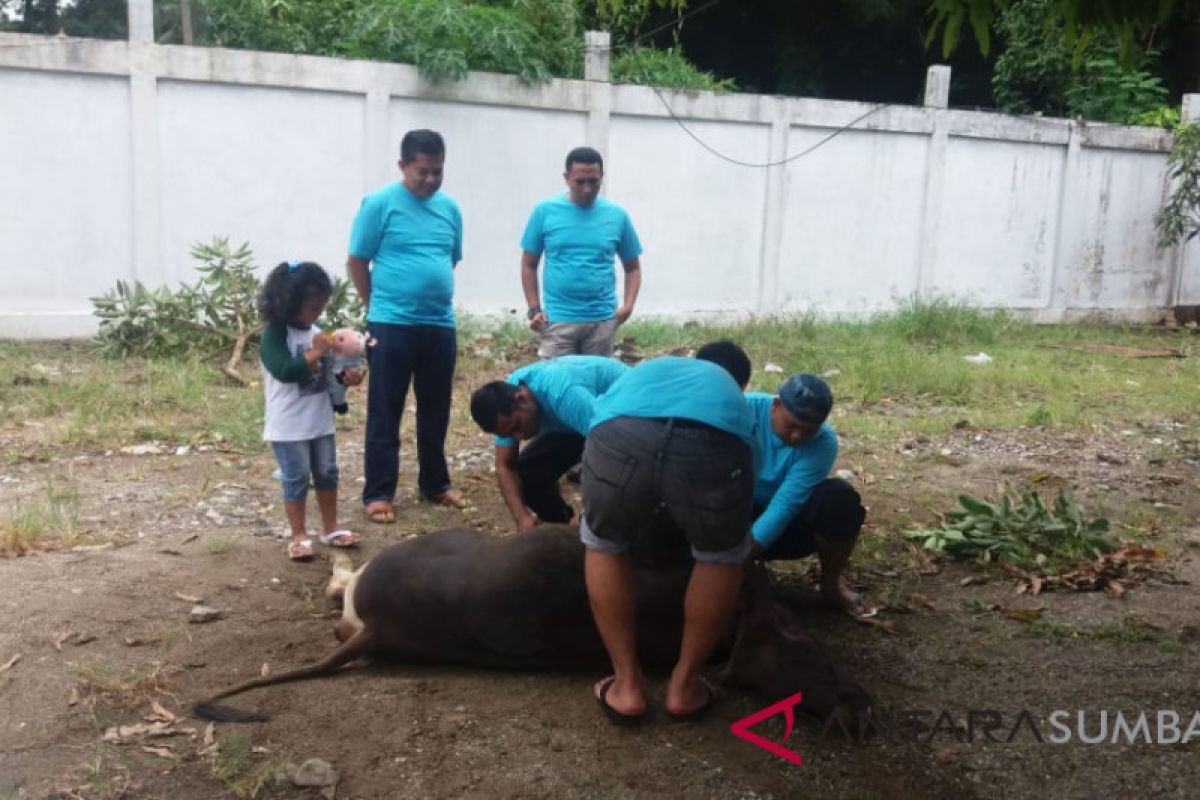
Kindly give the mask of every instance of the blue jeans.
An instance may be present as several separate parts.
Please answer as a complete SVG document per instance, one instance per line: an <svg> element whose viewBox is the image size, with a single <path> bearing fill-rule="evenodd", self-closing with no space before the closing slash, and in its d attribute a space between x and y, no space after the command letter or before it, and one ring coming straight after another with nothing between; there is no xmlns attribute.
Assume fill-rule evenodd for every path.
<svg viewBox="0 0 1200 800"><path fill-rule="evenodd" d="M320 491L337 489L339 474L336 458L336 437L331 434L310 440L280 442L272 441L271 445L282 475L281 481L284 502L304 501L307 495L310 474L315 488Z"/></svg>
<svg viewBox="0 0 1200 800"><path fill-rule="evenodd" d="M364 486L362 497L364 505L377 501L394 502L399 470L400 426L410 382L416 395L417 412L416 428L419 490L424 497L433 498L451 488L444 448L449 422L452 386L457 352L456 330L450 327L427 325L401 325L372 322L368 324L368 334L376 340L367 353L369 369L364 461Z"/></svg>

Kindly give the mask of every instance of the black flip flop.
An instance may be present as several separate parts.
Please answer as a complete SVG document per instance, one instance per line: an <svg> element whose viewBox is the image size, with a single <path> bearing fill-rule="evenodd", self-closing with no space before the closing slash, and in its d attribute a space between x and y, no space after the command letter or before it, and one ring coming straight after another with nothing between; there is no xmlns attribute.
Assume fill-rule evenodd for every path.
<svg viewBox="0 0 1200 800"><path fill-rule="evenodd" d="M629 727L641 724L645 717L645 713L629 715L621 713L608 704L607 699L608 692L615 683L616 678L614 676L606 679L601 683L597 699L598 704L610 723L618 726Z"/></svg>
<svg viewBox="0 0 1200 800"><path fill-rule="evenodd" d="M701 677L701 683L707 694L707 699L698 707L688 712L676 713L667 710L666 715L671 723L682 723L699 722L709 713L715 703L716 697L715 688L706 680Z"/></svg>

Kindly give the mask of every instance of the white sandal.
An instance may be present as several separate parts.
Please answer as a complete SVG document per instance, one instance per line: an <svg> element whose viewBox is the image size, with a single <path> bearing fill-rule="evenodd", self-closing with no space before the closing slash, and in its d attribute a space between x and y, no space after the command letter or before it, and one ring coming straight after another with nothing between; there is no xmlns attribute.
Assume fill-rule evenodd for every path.
<svg viewBox="0 0 1200 800"><path fill-rule="evenodd" d="M346 548L355 546L360 542L361 538L359 535L348 529L341 529L320 536L321 543L334 548Z"/></svg>

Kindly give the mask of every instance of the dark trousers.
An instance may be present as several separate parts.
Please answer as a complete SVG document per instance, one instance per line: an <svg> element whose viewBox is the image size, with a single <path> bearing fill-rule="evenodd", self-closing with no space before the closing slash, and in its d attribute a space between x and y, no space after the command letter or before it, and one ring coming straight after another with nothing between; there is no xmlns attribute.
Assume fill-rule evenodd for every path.
<svg viewBox="0 0 1200 800"><path fill-rule="evenodd" d="M369 371L365 450L365 482L362 495L364 505L377 501L393 502L398 481L401 418L405 407L409 385L413 385L417 408L416 437L419 469L418 486L423 497L435 497L451 487L444 449L450 414L452 386L457 353L456 330L449 327L368 323L368 334L376 340L367 352Z"/></svg>
<svg viewBox="0 0 1200 800"><path fill-rule="evenodd" d="M574 509L563 500L559 483L560 479L569 469L580 461L584 448L585 438L577 433L544 433L535 437L522 447L518 455L517 468L523 501L541 521L551 523L567 523L574 514Z"/></svg>
<svg viewBox="0 0 1200 800"><path fill-rule="evenodd" d="M761 554L763 561L801 559L815 553L819 542L838 544L850 544L855 541L865 520L866 512L861 503L861 497L851 484L839 478L827 478L815 486L809 498L773 545ZM656 560L669 565L678 562L681 549L686 544L683 532L671 515L663 510L654 525L661 552L653 554ZM756 519L765 511L765 506L755 503L752 516Z"/></svg>
<svg viewBox="0 0 1200 800"><path fill-rule="evenodd" d="M828 543L849 544L855 541L865 520L866 512L861 503L861 497L851 484L838 478L827 478L816 486L799 512L789 523L780 537L762 556L765 560L796 559L811 555L817 550L818 540ZM756 519L765 509L755 506L754 513Z"/></svg>

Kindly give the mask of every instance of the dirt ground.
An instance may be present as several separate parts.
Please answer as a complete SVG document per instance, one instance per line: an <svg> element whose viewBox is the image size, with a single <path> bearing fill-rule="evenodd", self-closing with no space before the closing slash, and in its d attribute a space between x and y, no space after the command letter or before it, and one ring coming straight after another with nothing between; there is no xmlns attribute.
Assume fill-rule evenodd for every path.
<svg viewBox="0 0 1200 800"><path fill-rule="evenodd" d="M208 726L185 716L190 703L227 685L313 660L332 647L332 619L321 593L330 571L325 557L297 566L284 557L283 522L271 455L165 445L159 453L62 452L50 460L15 460L0 469L0 503L9 506L52 485L75 491L81 526L104 538L106 545L0 560L0 690L0 798L119 798L321 797L320 789L295 787L283 767L319 757L334 766L341 798L457 797L990 798L1192 797L1200 780L1200 722L1188 744L1039 742L1055 732L1047 718L1055 711L1085 712L1089 736L1100 726L1100 713L1175 710L1183 733L1200 705L1197 675L1200 556L1200 446L1195 428L1165 420L1161 424L1088 434L962 428L947 436L878 441L844 437L840 468L851 469L871 511L854 575L887 610L891 633L817 608L804 563L777 569L781 590L885 710L925 709L953 720L916 737L848 744L801 725L786 743L804 759L796 766L732 736L730 724L775 700L726 691L713 715L698 725L670 725L660 716L640 730L617 730L605 722L587 692L597 674L534 674L396 665L355 669L334 679L272 687L237 698L237 705L268 712L269 723ZM1100 592L1016 594L1013 578L967 565L929 562L898 536L912 522L929 522L962 491L993 494L1001 483L1072 487L1086 511L1113 519L1117 533L1164 549L1175 581L1151 580L1116 598ZM509 536L509 524L490 473L490 440L465 426L460 413L448 448L457 485L474 505L462 513L416 503L410 418L406 418L400 522L384 527L363 522L357 502L361 471L361 419L339 434L343 517L367 537L357 563L396 539L464 523ZM1031 719L1010 742L965 741L969 712L1000 710L1005 738L1024 710ZM0 449L21 454L39 429L12 421L0 430ZM1004 615L1003 609L1037 609L1051 627L1039 629ZM223 613L215 622L188 623L195 598ZM164 737L118 727L151 724L156 714ZM760 729L778 742L784 731L776 719Z"/></svg>

